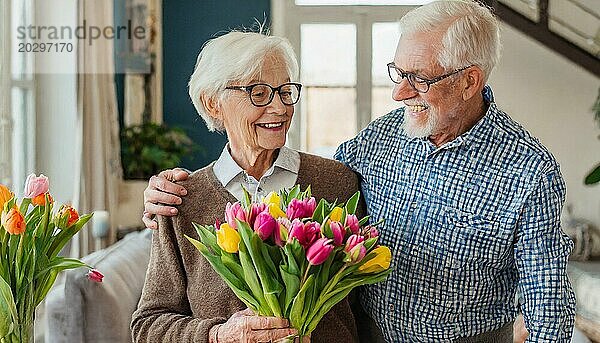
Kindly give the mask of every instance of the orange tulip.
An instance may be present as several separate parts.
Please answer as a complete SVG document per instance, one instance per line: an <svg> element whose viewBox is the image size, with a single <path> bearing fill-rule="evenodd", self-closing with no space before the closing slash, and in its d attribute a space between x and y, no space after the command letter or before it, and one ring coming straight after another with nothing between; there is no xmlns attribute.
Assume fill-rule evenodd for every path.
<svg viewBox="0 0 600 343"><path fill-rule="evenodd" d="M65 206L64 209L64 213L68 213L67 227L69 227L71 226L78 221L79 217L78 213L75 209L70 206Z"/></svg>
<svg viewBox="0 0 600 343"><path fill-rule="evenodd" d="M0 185L0 211L2 211L2 209L5 203L9 201L10 199L14 197L14 194L5 186L1 184Z"/></svg>
<svg viewBox="0 0 600 343"><path fill-rule="evenodd" d="M32 199L32 204L36 205L37 206L45 206L46 204L46 197L45 199L46 194L48 195L49 202L53 204L54 200L50 194L48 193L44 193L38 195L33 198Z"/></svg>
<svg viewBox="0 0 600 343"><path fill-rule="evenodd" d="M19 211L16 206L12 208L7 212L3 212L0 220L1 224L6 230L10 234L15 235L19 235L24 233L26 229L26 225L25 220L23 216Z"/></svg>

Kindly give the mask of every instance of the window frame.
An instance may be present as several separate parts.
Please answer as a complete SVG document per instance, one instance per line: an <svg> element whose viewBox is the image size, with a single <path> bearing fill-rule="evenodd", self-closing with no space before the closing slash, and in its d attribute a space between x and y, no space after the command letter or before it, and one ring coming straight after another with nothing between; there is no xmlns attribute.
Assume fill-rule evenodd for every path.
<svg viewBox="0 0 600 343"><path fill-rule="evenodd" d="M408 5L380 5L376 6L356 5L296 5L293 0L287 1L271 0L272 31L274 35L283 36L288 38L299 59L300 69L302 63L300 59L301 53L301 37L300 30L302 24L354 24L356 28L356 121L357 133L371 122L372 92L372 28L374 23L385 22L396 22L409 11L418 6ZM296 106L293 123L288 134L288 146L297 149L306 150L305 137L301 101Z"/></svg>
<svg viewBox="0 0 600 343"><path fill-rule="evenodd" d="M35 72L25 78L14 79L12 68L12 60L13 38L11 32L13 18L12 7L12 0L1 2L2 23L0 27L0 45L2 49L0 73L0 132L2 132L0 139L0 183L7 185L20 196L21 188L17 186L24 184L27 173L34 171L35 167L35 132L36 128L35 121L36 89ZM20 122L16 123L13 118L12 95L14 89L26 90L29 95L26 100L26 111L24 116L17 118ZM31 53L32 70L35 71L35 54ZM31 11L31 22L34 21L35 11ZM14 150L17 146L20 150L20 155ZM18 133L19 142L15 142ZM15 132L19 127L21 132Z"/></svg>

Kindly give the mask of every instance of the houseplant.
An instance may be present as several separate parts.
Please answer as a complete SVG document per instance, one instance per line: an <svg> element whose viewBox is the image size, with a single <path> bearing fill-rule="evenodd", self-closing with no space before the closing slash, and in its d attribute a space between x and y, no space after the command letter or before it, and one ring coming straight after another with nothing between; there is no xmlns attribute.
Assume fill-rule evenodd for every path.
<svg viewBox="0 0 600 343"><path fill-rule="evenodd" d="M121 132L121 154L124 176L125 179L141 179L146 180L151 176L156 174L163 170L172 168L180 165L183 157L189 154L197 148L183 129L169 127L163 124L158 124L147 121L139 125L135 125L127 127Z"/></svg>

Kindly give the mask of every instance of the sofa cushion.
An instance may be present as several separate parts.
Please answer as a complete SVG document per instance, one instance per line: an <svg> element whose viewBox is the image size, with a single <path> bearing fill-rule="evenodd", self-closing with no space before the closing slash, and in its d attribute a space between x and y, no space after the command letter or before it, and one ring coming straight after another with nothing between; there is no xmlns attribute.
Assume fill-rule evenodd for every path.
<svg viewBox="0 0 600 343"><path fill-rule="evenodd" d="M102 283L92 282L86 278L87 269L81 268L67 271L63 280L56 284L48 295L46 303L47 329L46 342L131 342L130 322L132 314L137 306L143 286L149 258L152 233L150 229L129 234L120 241L109 247L84 257L83 261L99 270L105 276Z"/></svg>

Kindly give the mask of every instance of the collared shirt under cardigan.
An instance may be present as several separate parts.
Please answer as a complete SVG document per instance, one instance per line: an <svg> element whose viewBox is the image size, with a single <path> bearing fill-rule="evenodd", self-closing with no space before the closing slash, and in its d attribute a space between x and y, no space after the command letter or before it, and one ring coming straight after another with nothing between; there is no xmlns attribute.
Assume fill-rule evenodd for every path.
<svg viewBox="0 0 600 343"><path fill-rule="evenodd" d="M521 305L531 342L570 342L574 322L575 298L566 273L567 260L573 244L560 228L560 214L565 198L565 185L556 160L544 146L491 101L485 116L466 133L438 148L426 139L408 138L402 130L404 108L397 109L373 122L353 139L341 144L335 157L360 174L362 190L370 218L385 219L381 232L381 243L392 247L394 271L386 282L367 287L361 295L363 306L378 324L388 342L430 341L443 342L496 329L515 318L517 307L514 300L517 289L523 301ZM493 98L487 86L484 92L488 100Z"/></svg>

